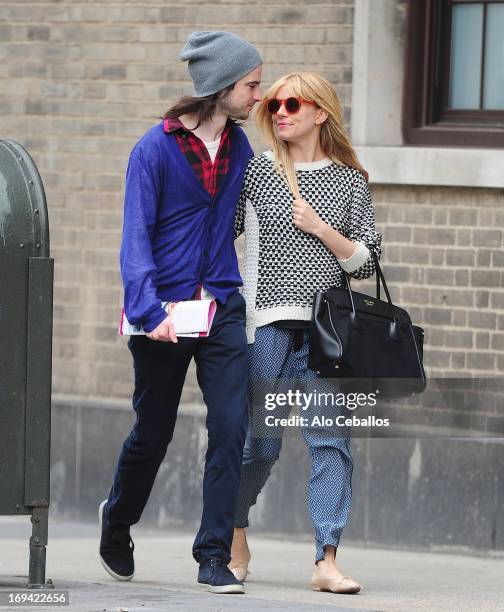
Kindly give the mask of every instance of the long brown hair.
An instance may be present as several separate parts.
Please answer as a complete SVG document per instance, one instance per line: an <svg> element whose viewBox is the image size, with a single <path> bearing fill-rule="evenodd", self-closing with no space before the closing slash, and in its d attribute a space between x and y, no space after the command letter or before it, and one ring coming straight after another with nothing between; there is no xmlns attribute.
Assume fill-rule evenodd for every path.
<svg viewBox="0 0 504 612"><path fill-rule="evenodd" d="M288 143L279 139L273 128L272 116L267 109L265 100L275 96L280 88L285 85L289 87L293 95L308 100L314 101L318 107L327 112L328 118L321 124L320 137L320 144L324 154L338 164L350 166L358 170L368 179L368 174L358 160L343 122L342 106L335 90L329 81L317 73L305 71L291 73L279 79L266 91L255 115L256 123L263 136L272 144L276 170L286 181L295 197L299 197L299 189L293 160L289 152Z"/></svg>
<svg viewBox="0 0 504 612"><path fill-rule="evenodd" d="M164 119L177 118L186 114L197 115L197 124L192 130L196 129L205 121L211 118L215 113L218 101L225 96L234 88L234 83L224 89L208 96L202 97L185 96L168 109L162 118Z"/></svg>

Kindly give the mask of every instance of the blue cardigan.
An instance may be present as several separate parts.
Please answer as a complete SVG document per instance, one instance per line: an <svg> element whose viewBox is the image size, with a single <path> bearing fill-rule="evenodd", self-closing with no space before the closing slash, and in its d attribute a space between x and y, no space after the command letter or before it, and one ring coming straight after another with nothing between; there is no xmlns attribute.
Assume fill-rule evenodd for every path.
<svg viewBox="0 0 504 612"><path fill-rule="evenodd" d="M126 316L131 323L143 325L145 331L152 331L167 316L161 305L161 301L177 301L191 299L199 282L223 304L242 284L234 244L234 218L247 164L253 152L245 134L238 125L231 128L230 169L214 199L206 191L177 144L175 135L165 133L161 122L149 130L134 147L130 156L126 177L123 232L120 255L121 273L125 292L124 301Z"/></svg>

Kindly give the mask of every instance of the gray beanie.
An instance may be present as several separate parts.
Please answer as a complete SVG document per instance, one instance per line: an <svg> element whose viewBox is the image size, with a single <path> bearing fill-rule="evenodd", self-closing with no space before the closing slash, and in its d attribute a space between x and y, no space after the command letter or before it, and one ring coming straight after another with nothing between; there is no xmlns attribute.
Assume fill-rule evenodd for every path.
<svg viewBox="0 0 504 612"><path fill-rule="evenodd" d="M203 31L191 33L184 47L180 53L180 59L188 62L189 71L194 84L195 96L202 97L211 95L223 89L239 80L263 62L256 48L249 42L235 34L223 31Z"/></svg>

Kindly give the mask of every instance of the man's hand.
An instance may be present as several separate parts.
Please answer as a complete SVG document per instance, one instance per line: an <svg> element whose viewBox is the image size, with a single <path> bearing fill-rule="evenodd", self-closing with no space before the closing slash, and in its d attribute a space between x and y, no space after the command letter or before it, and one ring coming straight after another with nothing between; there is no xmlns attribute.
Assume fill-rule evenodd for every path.
<svg viewBox="0 0 504 612"><path fill-rule="evenodd" d="M301 198L297 198L293 200L292 208L293 212L293 222L295 226L305 232L318 236L326 224L325 223L307 201Z"/></svg>
<svg viewBox="0 0 504 612"><path fill-rule="evenodd" d="M145 335L152 340L166 342L170 342L177 343L178 341L175 331L174 326L172 319L169 314L155 329ZM170 304L169 307L169 313L173 309L174 305Z"/></svg>

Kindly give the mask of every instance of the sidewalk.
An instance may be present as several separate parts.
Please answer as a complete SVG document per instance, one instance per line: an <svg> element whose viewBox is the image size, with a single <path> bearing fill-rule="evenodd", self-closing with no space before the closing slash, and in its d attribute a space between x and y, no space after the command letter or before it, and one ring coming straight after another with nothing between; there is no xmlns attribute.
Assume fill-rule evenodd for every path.
<svg viewBox="0 0 504 612"><path fill-rule="evenodd" d="M50 523L49 544L47 551L47 577L52 579L57 590L67 590L70 594L70 607L62 608L41 606L36 608L14 607L1 609L32 610L127 611L206 610L266 611L270 610L329 611L334 612L348 610L371 611L495 611L504 609L504 559L435 553L416 553L353 547L342 545L339 557L342 569L362 583L365 587L359 595L350 596L311 592L309 586L313 557L313 545L308 542L292 542L257 537L251 532L249 537L253 558L246 595L222 596L201 592L196 585L197 566L191 558L192 534L146 531L139 528L131 530L135 545L136 576L130 583L119 583L106 574L99 563L97 555L98 537L97 526L68 523ZM28 544L30 525L28 517L0 517L0 592L8 589L7 585L24 588L28 564Z"/></svg>

